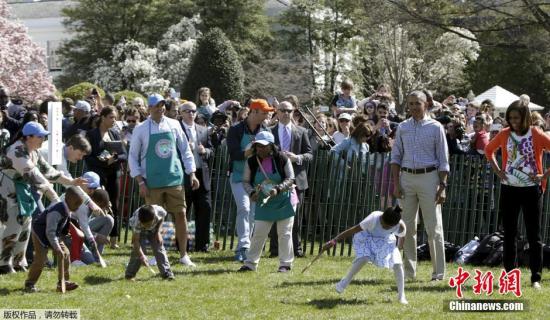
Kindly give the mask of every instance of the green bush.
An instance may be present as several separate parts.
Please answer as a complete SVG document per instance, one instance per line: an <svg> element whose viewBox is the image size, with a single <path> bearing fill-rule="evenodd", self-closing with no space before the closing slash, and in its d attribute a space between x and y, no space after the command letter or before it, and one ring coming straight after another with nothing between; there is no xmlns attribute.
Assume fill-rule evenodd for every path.
<svg viewBox="0 0 550 320"><path fill-rule="evenodd" d="M244 89L244 72L238 55L234 49L231 43L223 32L218 28L214 28L198 40L198 44L190 64L189 72L181 90L183 99L195 100L197 90L201 87L210 87L212 96L218 104L229 99L242 100Z"/></svg>
<svg viewBox="0 0 550 320"><path fill-rule="evenodd" d="M70 87L63 92L63 97L66 98L71 98L76 103L77 100L81 100L85 99L90 90L94 88L98 91L101 97L104 97L105 93L104 90L93 84L88 82L84 82L77 84Z"/></svg>
<svg viewBox="0 0 550 320"><path fill-rule="evenodd" d="M124 96L126 100L127 105L129 105L134 98L138 97L142 98L146 103L146 97L145 97L141 94L137 92L129 90L124 90L114 94L115 98L115 104L119 104L117 103L119 102L121 97Z"/></svg>

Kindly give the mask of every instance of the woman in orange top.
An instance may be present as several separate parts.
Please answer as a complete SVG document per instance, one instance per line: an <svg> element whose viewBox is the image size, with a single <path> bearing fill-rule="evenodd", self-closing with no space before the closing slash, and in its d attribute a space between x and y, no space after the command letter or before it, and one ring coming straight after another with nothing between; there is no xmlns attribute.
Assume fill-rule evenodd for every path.
<svg viewBox="0 0 550 320"><path fill-rule="evenodd" d="M504 238L504 245L503 260L506 272L516 268L518 216L521 209L525 223L530 250L530 256L529 263L531 271L531 280L533 288L540 289L543 251L540 230L540 220L542 213L542 197L546 184L546 179L550 174L550 170L544 172L542 166L542 158L544 150L550 151L550 136L546 135L539 129L532 126L530 114L528 107L529 98L523 95L520 99L512 103L506 111L506 120L510 127L502 130L485 148L485 154L493 169L501 180L500 213L503 218ZM500 168L493 155L500 147L502 154L502 164Z"/></svg>

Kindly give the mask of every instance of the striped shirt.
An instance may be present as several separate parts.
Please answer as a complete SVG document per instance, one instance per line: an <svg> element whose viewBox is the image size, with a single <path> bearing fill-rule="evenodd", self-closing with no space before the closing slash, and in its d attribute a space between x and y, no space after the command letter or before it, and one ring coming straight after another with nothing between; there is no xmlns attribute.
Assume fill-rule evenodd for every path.
<svg viewBox="0 0 550 320"><path fill-rule="evenodd" d="M414 120L412 117L399 124L396 134L391 156L391 163L404 167L412 169L419 169L433 167L437 167L439 171L450 171L448 149L446 141L445 133L442 125L438 122L425 115L423 119L419 121Z"/></svg>

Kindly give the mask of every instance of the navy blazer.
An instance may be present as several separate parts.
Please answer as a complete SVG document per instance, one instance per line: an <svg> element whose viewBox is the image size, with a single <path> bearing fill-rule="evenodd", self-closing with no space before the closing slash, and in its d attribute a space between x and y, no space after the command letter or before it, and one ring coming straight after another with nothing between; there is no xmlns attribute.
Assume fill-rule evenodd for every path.
<svg viewBox="0 0 550 320"><path fill-rule="evenodd" d="M296 187L300 190L304 190L308 189L307 172L306 173L307 164L313 159L312 148L309 139L308 131L304 128L295 126L294 124L291 124L291 141L290 152L302 157L302 161L300 165L292 163L294 171ZM279 123L270 129L275 139L275 144L281 149L278 132L279 128Z"/></svg>

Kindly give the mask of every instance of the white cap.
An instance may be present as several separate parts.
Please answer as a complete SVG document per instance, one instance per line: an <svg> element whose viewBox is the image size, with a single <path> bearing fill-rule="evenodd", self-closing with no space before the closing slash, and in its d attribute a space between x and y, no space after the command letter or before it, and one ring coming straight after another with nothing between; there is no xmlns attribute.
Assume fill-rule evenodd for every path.
<svg viewBox="0 0 550 320"><path fill-rule="evenodd" d="M87 101L79 100L78 100L75 105L75 109L80 110L84 112L85 112L89 113L91 111L91 107L89 103Z"/></svg>
<svg viewBox="0 0 550 320"><path fill-rule="evenodd" d="M338 116L338 120L343 119L350 121L352 120L352 116L348 113L342 113Z"/></svg>

